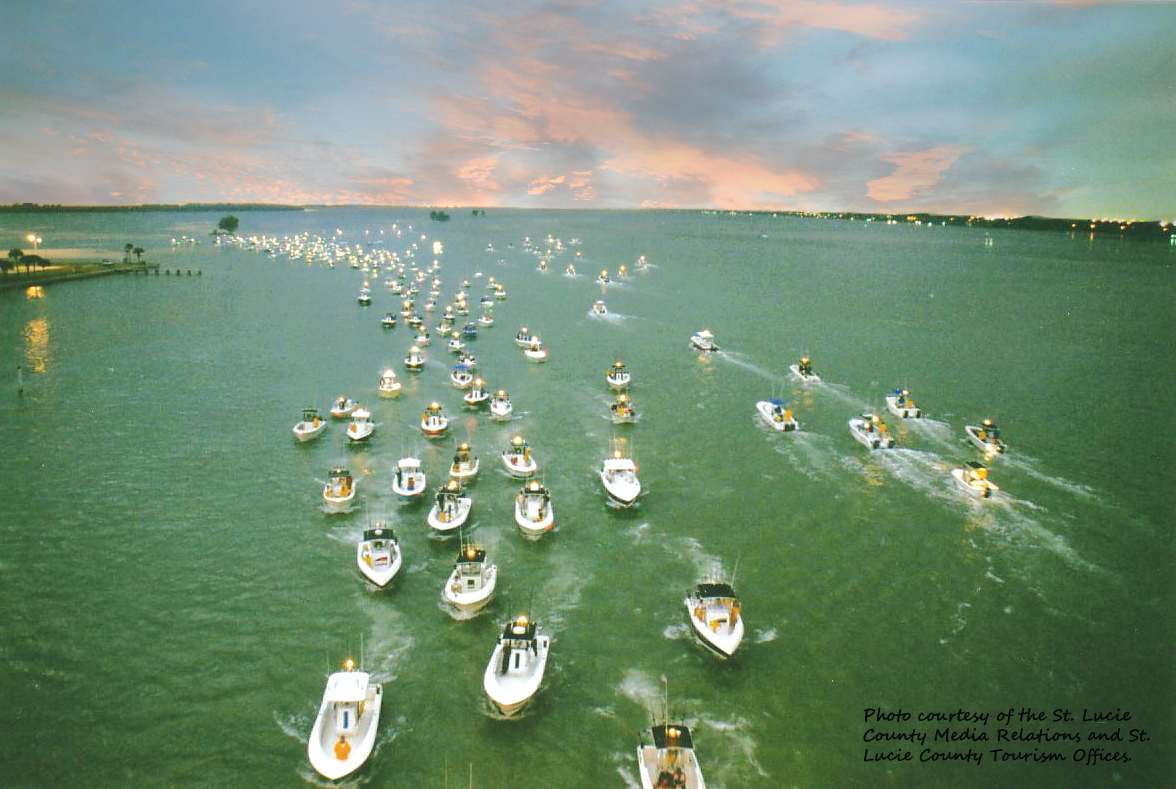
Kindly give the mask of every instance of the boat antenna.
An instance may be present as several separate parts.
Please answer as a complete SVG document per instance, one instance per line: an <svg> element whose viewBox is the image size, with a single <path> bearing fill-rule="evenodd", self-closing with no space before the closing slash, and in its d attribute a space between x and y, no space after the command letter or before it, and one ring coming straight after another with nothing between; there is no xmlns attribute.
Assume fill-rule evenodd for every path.
<svg viewBox="0 0 1176 789"><path fill-rule="evenodd" d="M664 722L669 723L668 693L668 678L666 674L662 674L660 677L663 687L663 714Z"/></svg>
<svg viewBox="0 0 1176 789"><path fill-rule="evenodd" d="M735 586L735 582L741 557L737 555L733 572L731 577L730 584L733 588Z"/></svg>

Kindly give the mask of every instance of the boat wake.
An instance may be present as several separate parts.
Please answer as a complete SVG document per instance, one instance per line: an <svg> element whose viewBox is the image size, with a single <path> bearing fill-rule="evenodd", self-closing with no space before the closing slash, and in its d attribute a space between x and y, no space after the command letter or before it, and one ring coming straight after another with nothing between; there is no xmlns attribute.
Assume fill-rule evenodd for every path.
<svg viewBox="0 0 1176 789"><path fill-rule="evenodd" d="M732 721L726 721L704 717L701 722L718 738L730 741L728 746L716 748L713 753L742 753L749 765L763 778L770 777L755 757L757 744L750 732L752 728L751 722L745 718L739 717Z"/></svg>
<svg viewBox="0 0 1176 789"><path fill-rule="evenodd" d="M755 374L774 383L782 386L787 380L769 370L765 369L746 359L744 355L738 352L724 349L719 349L715 354L720 358Z"/></svg>
<svg viewBox="0 0 1176 789"><path fill-rule="evenodd" d="M756 420L763 429L774 437L779 435L781 439L773 445L773 450L787 457L798 470L807 477L815 481L832 478L839 463L839 456L831 438L827 435L805 432L803 422L799 430L781 435L763 425L757 414Z"/></svg>

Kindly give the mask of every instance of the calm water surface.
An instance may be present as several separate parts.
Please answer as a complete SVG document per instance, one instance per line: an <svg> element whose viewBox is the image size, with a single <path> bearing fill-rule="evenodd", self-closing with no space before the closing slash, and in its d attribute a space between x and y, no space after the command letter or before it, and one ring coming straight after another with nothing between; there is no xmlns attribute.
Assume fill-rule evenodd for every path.
<svg viewBox="0 0 1176 789"><path fill-rule="evenodd" d="M440 267L443 304L469 279L474 303L492 275L509 293L472 346L489 387L510 389L518 418L506 426L465 410L447 378L453 359L434 339L423 374L403 374L408 329L383 330L378 319L400 301L376 278L371 308L356 304L364 272L210 242L219 214L7 216L0 229L10 245L34 229L52 246L119 250L132 241L166 269L200 271L200 276L119 276L0 294L0 481L0 687L3 691L0 785L7 787L291 787L318 783L304 752L326 674L348 656L359 657L386 689L377 753L345 786L465 786L472 763L475 787L636 787L636 734L659 709L664 674L673 711L691 723L709 787L1168 787L1173 774L1172 517L1176 249L1103 240L976 230L689 213L496 211L437 223L409 208L243 213L240 232L282 239L306 233ZM909 742L864 743L865 711L1124 710L1149 741L1092 744L1128 752L1130 763L994 763L989 749L1074 752L1070 743L994 743L997 721L975 728L991 741L915 745L913 762L865 762L864 752L911 749ZM395 459L419 451L434 485L463 437L484 460L473 494L475 536L500 567L500 592L479 617L455 622L439 600L457 545L428 535L424 509L399 506L388 488ZM499 720L481 691L481 675L502 620L529 609L553 641L545 686L518 720ZM719 663L692 641L680 604L684 591L720 565L743 595L748 638L734 660ZM498 470L497 455L515 432L532 442L555 501L557 530L532 543L519 534L510 509L517 484ZM952 485L949 469L979 457L963 441L962 425L990 416L1002 424L1011 452L991 463L999 497L978 502ZM871 454L851 439L845 422L900 385L911 389L929 418L892 426L899 448ZM306 404L325 408L340 393L369 405L380 427L365 447L348 447L341 422L315 443L297 446L290 431ZM369 521L387 517L402 537L406 566L390 590L372 591L356 573L353 548ZM593 471L618 433L633 444L647 494L633 511L610 509ZM612 427L602 372L618 357L631 367L639 425ZM359 502L349 514L324 513L319 488L334 463L360 475ZM754 402L775 396L791 400L803 431L776 435L756 420ZM450 438L429 443L415 429L423 406L436 398L456 420ZM526 363L512 339L522 324L539 333L552 352L547 365ZM984 752L983 763L918 763L921 749ZM391 364L406 383L399 400L377 398L378 374ZM724 350L705 358L687 348L689 334L709 326ZM825 382L799 386L786 366L808 353ZM634 267L640 254L652 265L605 288L594 281L601 268ZM546 251L548 235L563 242L542 273L526 238ZM595 299L607 301L607 319L588 315ZM895 732L922 727L914 721L877 726ZM1050 720L1032 727L1087 732Z"/></svg>

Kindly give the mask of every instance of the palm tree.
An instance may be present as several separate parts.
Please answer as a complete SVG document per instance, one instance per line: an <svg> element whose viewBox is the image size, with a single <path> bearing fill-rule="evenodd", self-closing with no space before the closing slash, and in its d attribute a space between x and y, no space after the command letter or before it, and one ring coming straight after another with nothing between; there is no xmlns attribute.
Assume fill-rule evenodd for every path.
<svg viewBox="0 0 1176 789"><path fill-rule="evenodd" d="M129 258L134 246L132 243L126 243L125 246L124 262L129 262Z"/></svg>
<svg viewBox="0 0 1176 789"><path fill-rule="evenodd" d="M135 254L138 261L141 262L142 254L146 251L141 247L134 247L132 251L134 255Z"/></svg>
<svg viewBox="0 0 1176 789"><path fill-rule="evenodd" d="M16 266L24 255L23 250L16 248L10 248L8 251L3 270L7 274L9 270Z"/></svg>

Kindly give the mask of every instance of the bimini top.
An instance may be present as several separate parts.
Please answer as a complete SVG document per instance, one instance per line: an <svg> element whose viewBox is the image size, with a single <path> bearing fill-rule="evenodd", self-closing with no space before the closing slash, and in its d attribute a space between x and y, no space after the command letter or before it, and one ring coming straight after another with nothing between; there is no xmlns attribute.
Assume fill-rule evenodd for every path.
<svg viewBox="0 0 1176 789"><path fill-rule="evenodd" d="M673 748L694 748L689 728L681 724L660 724L652 727L651 731L655 745L658 749Z"/></svg>
<svg viewBox="0 0 1176 789"><path fill-rule="evenodd" d="M457 560L457 564L478 563L484 563L486 556L486 551L481 548L471 546L467 546L460 551Z"/></svg>
<svg viewBox="0 0 1176 789"><path fill-rule="evenodd" d="M736 598L738 597L733 588L729 583L721 582L706 582L697 584L696 589L696 595L701 598Z"/></svg>
<svg viewBox="0 0 1176 789"><path fill-rule="evenodd" d="M369 676L366 672L358 671L345 671L331 674L324 695L325 701L339 703L359 703L365 701L369 682Z"/></svg>
<svg viewBox="0 0 1176 789"><path fill-rule="evenodd" d="M364 530L364 541L369 541L379 539L384 539L395 540L395 535L392 529L381 527L375 528Z"/></svg>
<svg viewBox="0 0 1176 789"><path fill-rule="evenodd" d="M506 624L501 638L503 641L522 642L517 646L528 646L535 641L537 625L526 616L519 616Z"/></svg>

